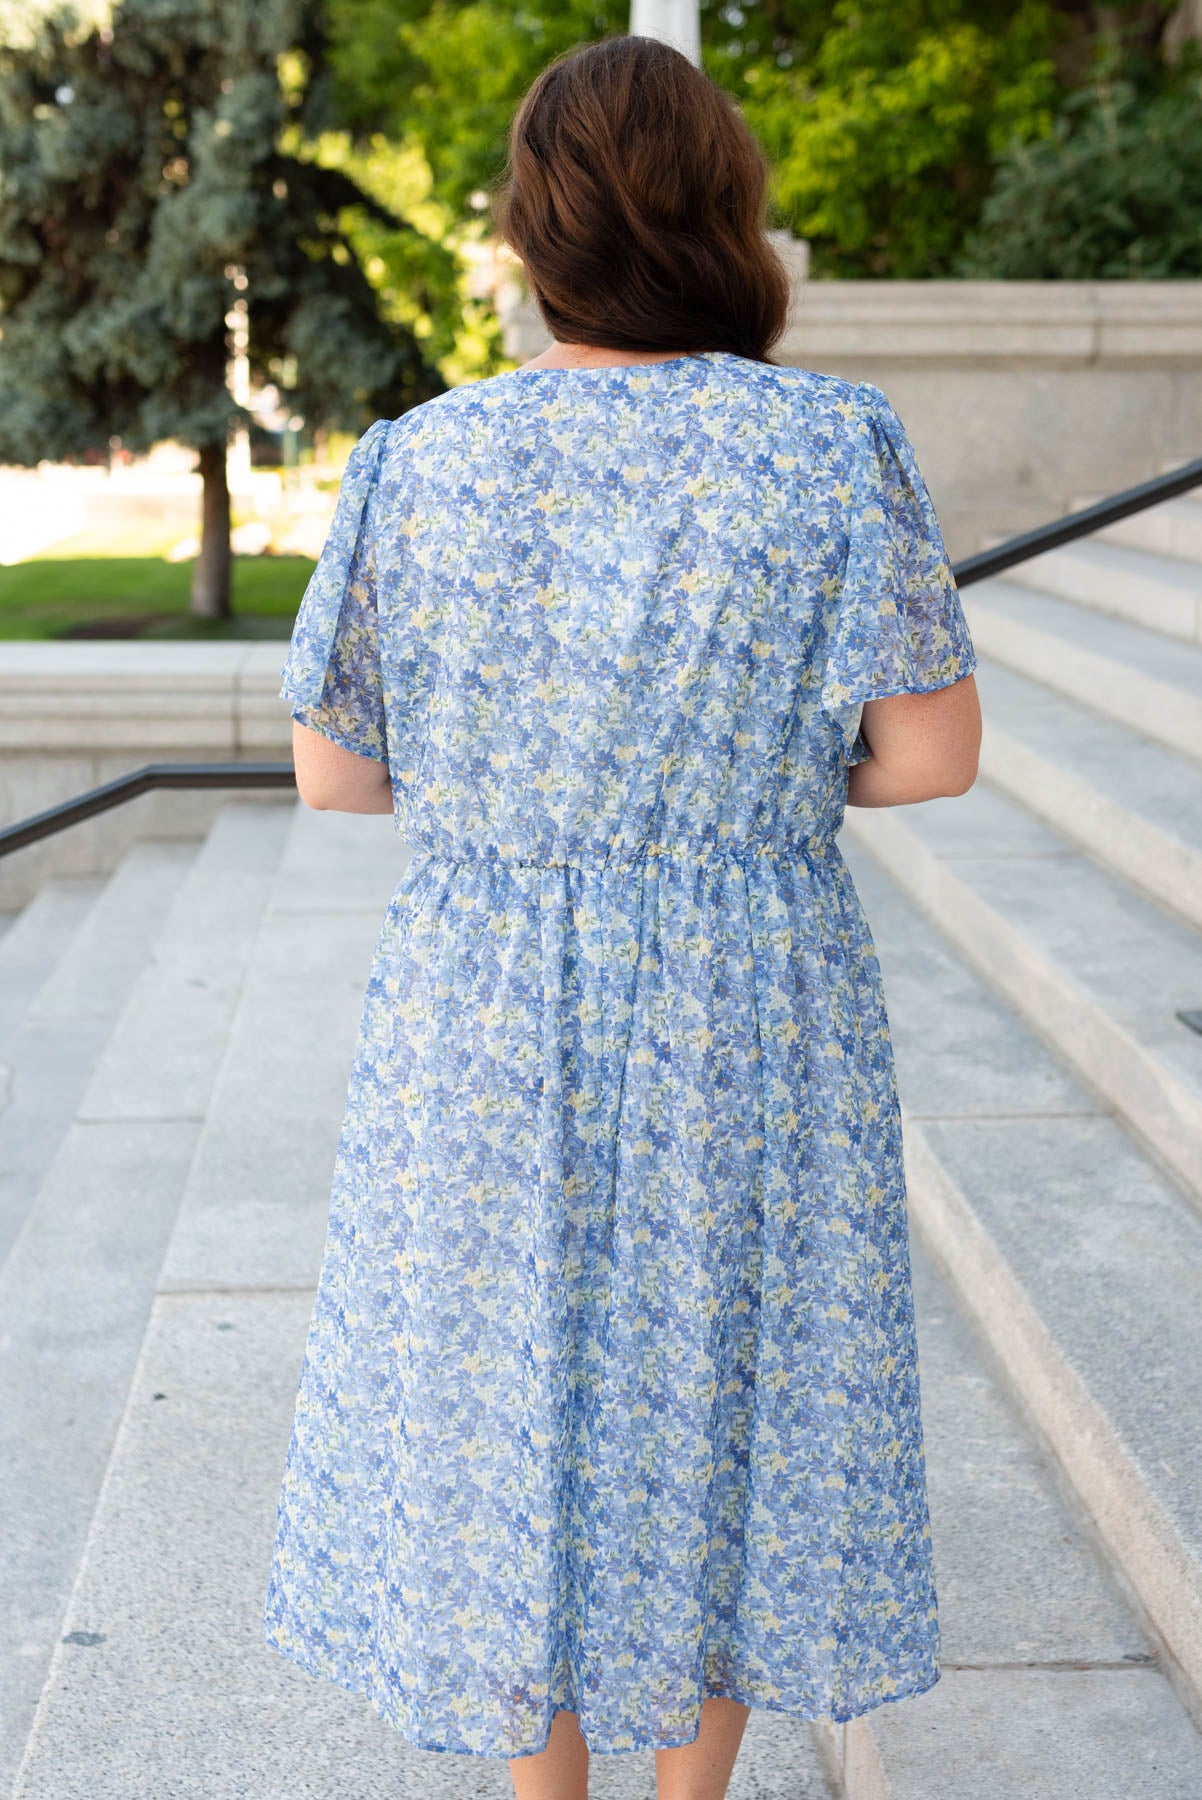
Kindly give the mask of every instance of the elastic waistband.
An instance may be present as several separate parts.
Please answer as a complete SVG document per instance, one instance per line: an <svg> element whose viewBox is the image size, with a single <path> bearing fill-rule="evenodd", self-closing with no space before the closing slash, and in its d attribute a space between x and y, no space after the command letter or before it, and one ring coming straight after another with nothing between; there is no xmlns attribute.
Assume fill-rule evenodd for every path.
<svg viewBox="0 0 1202 1800"><path fill-rule="evenodd" d="M451 865L589 869L630 868L664 860L701 865L739 864L763 858L785 863L827 853L834 845L834 833L766 842L670 844L659 842L602 856L579 855L568 851L534 855L504 846L440 849L421 844L414 845L414 859Z"/></svg>

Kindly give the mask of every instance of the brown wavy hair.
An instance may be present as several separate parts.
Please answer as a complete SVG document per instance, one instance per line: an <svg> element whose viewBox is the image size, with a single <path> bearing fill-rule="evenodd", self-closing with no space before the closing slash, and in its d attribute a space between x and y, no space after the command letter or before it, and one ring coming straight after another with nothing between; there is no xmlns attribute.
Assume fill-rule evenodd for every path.
<svg viewBox="0 0 1202 1800"><path fill-rule="evenodd" d="M527 91L510 127L506 173L492 196L494 225L522 262L534 300L549 331L560 342L608 348L690 352L722 349L763 363L788 322L789 278L764 229L769 165L732 97L672 45L648 37L616 34L568 50L545 67Z"/></svg>

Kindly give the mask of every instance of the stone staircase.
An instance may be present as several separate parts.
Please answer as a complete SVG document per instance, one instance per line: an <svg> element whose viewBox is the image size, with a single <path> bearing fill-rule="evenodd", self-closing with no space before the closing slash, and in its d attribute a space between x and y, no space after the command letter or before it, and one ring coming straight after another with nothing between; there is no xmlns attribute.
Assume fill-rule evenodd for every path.
<svg viewBox="0 0 1202 1800"><path fill-rule="evenodd" d="M842 843L874 930L897 1050L913 1236L938 1298L921 1309L937 1550L942 1556L946 1677L930 1695L827 1734L828 1754L853 1800L961 1800L970 1795L1187 1796L1202 1787L1202 1389L1202 1037L1176 1015L1202 1002L1202 504L1182 499L964 591L985 723L980 780L966 796L897 809L849 809ZM983 1365L1006 1393L1022 1440L1081 1539L1086 1560L1071 1573L1064 1546L1023 1528L1004 1457L977 1460L977 1441L961 1401L942 1440L938 1425L950 1404L930 1342L940 1306L968 1320ZM965 1546L976 1498L998 1502L991 1531ZM941 1504L951 1468L976 1463L955 1508ZM1005 1631L989 1636L990 1596L1009 1597Z"/></svg>
<svg viewBox="0 0 1202 1800"><path fill-rule="evenodd" d="M1174 1015L1202 1001L1202 504L1180 501L965 594L986 721L981 778L967 796L898 809L850 809L841 842L870 919L886 982L905 1122L931 1500L943 1625L945 1677L930 1694L835 1729L753 1712L730 1800L1195 1800L1202 1792L1202 1395L1202 1038ZM406 855L387 820L312 813L290 802L236 799L200 842L137 842L110 877L51 881L0 937L0 1790L18 1800L470 1800L512 1793L505 1764L413 1750L359 1699L303 1675L261 1643L258 1626L278 1490L327 1214L330 1175L370 949ZM593 1759L597 1800L651 1800L655 1763L651 1754Z"/></svg>

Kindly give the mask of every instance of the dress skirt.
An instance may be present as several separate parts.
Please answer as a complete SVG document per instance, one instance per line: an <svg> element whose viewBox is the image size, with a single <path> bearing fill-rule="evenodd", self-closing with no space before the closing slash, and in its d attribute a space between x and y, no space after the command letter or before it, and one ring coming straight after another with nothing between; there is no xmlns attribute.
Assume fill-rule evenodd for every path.
<svg viewBox="0 0 1202 1800"><path fill-rule="evenodd" d="M340 1141L328 1233L284 1476L265 1618L267 1641L301 1667L362 1694L418 1747L507 1758L541 1751L557 1709L574 1711L591 1751L607 1753L690 1743L711 1694L803 1718L842 1721L938 1679L938 1630L925 1491L898 1100L877 956L849 872L831 835L731 849L704 843L614 862L417 852L393 896L375 949Z"/></svg>

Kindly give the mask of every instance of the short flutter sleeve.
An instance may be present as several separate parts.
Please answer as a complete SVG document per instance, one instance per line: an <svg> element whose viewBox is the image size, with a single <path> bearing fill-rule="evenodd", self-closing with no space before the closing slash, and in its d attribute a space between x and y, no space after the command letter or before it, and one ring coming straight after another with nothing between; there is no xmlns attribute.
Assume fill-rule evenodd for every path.
<svg viewBox="0 0 1202 1800"><path fill-rule="evenodd" d="M867 760L870 753L860 731L861 708L865 701L889 695L928 692L961 680L975 669L977 662L938 520L913 448L898 415L883 392L867 382L856 385L852 432L847 560L833 628L828 638L821 702L841 733L850 765Z"/></svg>
<svg viewBox="0 0 1202 1800"><path fill-rule="evenodd" d="M389 422L380 419L355 444L344 471L334 517L321 554L302 599L294 625L279 697L292 703L293 718L356 754L388 761L386 719L380 654L375 571L375 504L379 467Z"/></svg>

